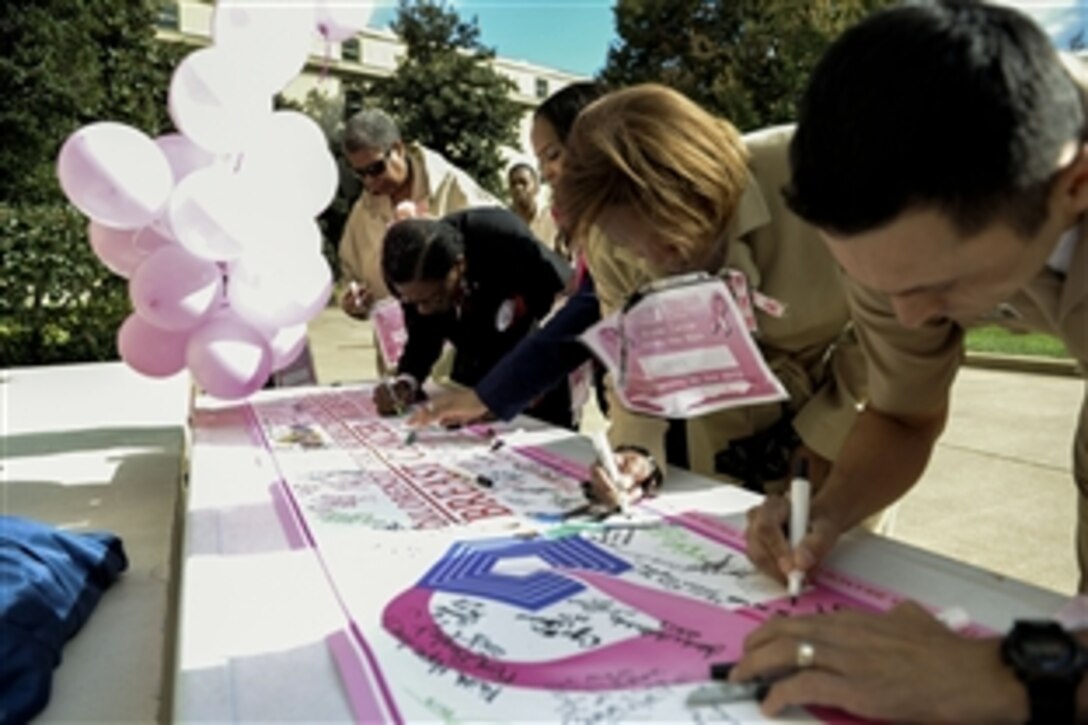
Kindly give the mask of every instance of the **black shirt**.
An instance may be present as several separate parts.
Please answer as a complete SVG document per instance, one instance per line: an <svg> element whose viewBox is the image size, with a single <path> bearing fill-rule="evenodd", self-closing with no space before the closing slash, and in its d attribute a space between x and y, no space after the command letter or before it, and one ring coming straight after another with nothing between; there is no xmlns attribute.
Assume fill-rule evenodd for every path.
<svg viewBox="0 0 1088 725"><path fill-rule="evenodd" d="M541 244L522 220L510 211L496 207L480 207L456 212L442 218L439 223L450 224L460 232L464 240L463 296L458 308L431 315L420 315L413 305L403 305L408 339L398 366L399 372L411 375L421 383L428 377L447 340L457 349L451 379L461 384L472 387L548 314L572 272L567 262Z"/></svg>

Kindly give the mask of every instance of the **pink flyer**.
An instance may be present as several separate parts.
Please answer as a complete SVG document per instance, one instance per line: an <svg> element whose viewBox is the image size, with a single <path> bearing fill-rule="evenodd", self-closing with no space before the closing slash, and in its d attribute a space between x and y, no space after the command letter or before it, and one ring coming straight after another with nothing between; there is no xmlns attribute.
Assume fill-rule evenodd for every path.
<svg viewBox="0 0 1088 725"><path fill-rule="evenodd" d="M395 368L403 351L407 338L407 333L402 309L400 303L393 299L387 299L376 304L371 313L371 317L384 364L390 369Z"/></svg>
<svg viewBox="0 0 1088 725"><path fill-rule="evenodd" d="M661 417L688 418L728 408L783 400L788 396L780 381L770 371L749 332L748 327L724 281L715 277L697 283L665 287L650 292L629 309L608 317L587 331L581 339L610 370L623 405L631 410Z"/></svg>

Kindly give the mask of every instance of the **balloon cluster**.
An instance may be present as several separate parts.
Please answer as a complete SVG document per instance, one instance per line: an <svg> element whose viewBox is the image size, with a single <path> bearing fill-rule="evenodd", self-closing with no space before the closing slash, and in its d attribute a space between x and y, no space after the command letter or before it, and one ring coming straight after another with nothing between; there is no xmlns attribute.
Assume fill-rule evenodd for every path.
<svg viewBox="0 0 1088 725"><path fill-rule="evenodd" d="M62 189L72 204L90 218L88 236L95 255L113 272L128 279L133 312L121 325L116 339L120 356L132 369L149 376L166 377L188 368L196 382L209 394L226 399L242 398L263 387L271 373L292 363L306 345L306 324L327 304L333 279L321 252L321 233L315 219L335 196L338 171L321 128L303 113L273 110L273 96L303 69L317 32L330 42L350 37L365 26L371 7L326 0L269 3L265 0L219 0L213 16L211 46L189 53L174 71L169 90L169 114L179 132L152 139L131 126L105 120L81 127L64 142L56 166Z"/></svg>

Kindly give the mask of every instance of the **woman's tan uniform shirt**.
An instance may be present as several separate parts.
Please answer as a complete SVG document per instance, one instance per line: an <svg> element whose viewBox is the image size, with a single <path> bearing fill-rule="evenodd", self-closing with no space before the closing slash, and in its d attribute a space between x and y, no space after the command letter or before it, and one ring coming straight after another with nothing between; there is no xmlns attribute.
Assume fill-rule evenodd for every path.
<svg viewBox="0 0 1088 725"><path fill-rule="evenodd" d="M794 426L805 444L826 458L834 460L865 396L865 368L860 349L849 330L849 313L841 272L814 228L795 216L784 204L780 191L789 179L788 149L793 127L775 127L743 137L751 155L749 163L750 179L729 229L723 230L729 245L726 265L746 274L750 287L787 305L780 319L755 309L758 326L755 338L768 364L790 393L789 405L796 411ZM764 404L717 412L687 421L687 438L690 469L704 475L714 475L714 455L734 440L766 429L781 417L781 404ZM596 284L604 316L620 308L627 297L655 275L644 265L597 234L587 241L587 262ZM663 462L666 421L625 411L613 395L611 439L614 444L639 444L647 447Z"/></svg>

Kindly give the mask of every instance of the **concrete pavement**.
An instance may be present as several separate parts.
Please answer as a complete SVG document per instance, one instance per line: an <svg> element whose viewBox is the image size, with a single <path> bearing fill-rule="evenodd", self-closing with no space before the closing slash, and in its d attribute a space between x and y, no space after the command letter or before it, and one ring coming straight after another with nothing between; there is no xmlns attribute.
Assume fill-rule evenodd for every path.
<svg viewBox="0 0 1088 725"><path fill-rule="evenodd" d="M1083 378L965 367L954 386L951 421L921 482L899 503L890 535L894 538L1002 574L1065 593L1073 593L1077 580L1074 541L1076 498L1071 469L1071 447L1081 399L1086 394ZM310 336L319 382L328 383L372 379L375 375L375 360L370 325L349 319L338 308L329 308L310 324ZM582 428L603 426L599 413L589 410Z"/></svg>

